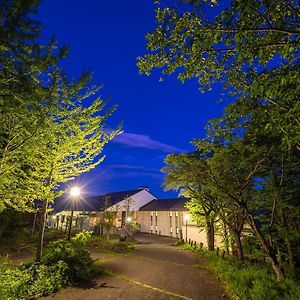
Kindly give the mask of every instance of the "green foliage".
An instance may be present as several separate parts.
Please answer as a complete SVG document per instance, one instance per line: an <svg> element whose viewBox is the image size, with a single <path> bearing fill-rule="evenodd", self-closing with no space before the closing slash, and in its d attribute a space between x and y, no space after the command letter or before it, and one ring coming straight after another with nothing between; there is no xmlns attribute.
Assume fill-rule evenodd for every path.
<svg viewBox="0 0 300 300"><path fill-rule="evenodd" d="M289 0L275 1L271 0L261 1L251 0L247 1L233 0L227 2L199 0L194 1L186 0L176 4L157 1L158 7L156 14L157 26L154 31L146 36L148 53L137 60L140 72L149 75L155 68L159 68L163 75L177 74L180 81L197 78L201 91L211 89L215 83L221 84L226 94L234 100L226 107L222 116L209 122L207 128L207 135L203 140L194 141L195 149L194 153L167 157L164 170L167 175L165 183L167 188L178 190L190 197L189 208L196 219L203 213L205 204L209 203L210 208L231 231L235 231L235 241L241 232L245 220L248 224L265 255L271 262L279 280L282 276L284 267L287 274L293 273L300 264L299 254L296 250L299 245L299 239L294 234L299 231L299 197L300 103L299 49L300 43L300 1ZM277 253L281 253L282 264Z"/></svg>
<svg viewBox="0 0 300 300"><path fill-rule="evenodd" d="M63 261L68 267L66 272L66 276L69 282L73 282L90 277L95 270L92 259L91 259L88 251L84 247L87 241L91 234L90 232L81 232L69 241L64 239L57 240L50 243L46 246L42 259L42 262L47 265L57 264L59 261Z"/></svg>
<svg viewBox="0 0 300 300"><path fill-rule="evenodd" d="M68 266L62 261L58 261L57 263L50 265L37 265L33 263L24 263L17 267L14 267L7 263L0 265L0 300L31 299L52 293L56 291L67 284L67 277L66 277Z"/></svg>
<svg viewBox="0 0 300 300"><path fill-rule="evenodd" d="M61 239L50 243L47 246L41 263L39 264L32 262L24 263L17 267L3 261L0 267L0 300L30 299L39 297L50 294L69 284L71 284L79 280L86 279L102 270L100 266L96 265L91 259L88 251L84 248L88 239L90 238L92 232L83 232L78 234L70 241Z"/></svg>
<svg viewBox="0 0 300 300"><path fill-rule="evenodd" d="M217 81L227 82L228 80L242 83L244 76L244 70L256 71L267 66L268 63L276 63L279 56L290 61L297 58L299 42L299 3L295 1L278 1L268 0L263 2L257 1L239 1L233 0L229 1L223 6L221 1L207 1L200 0L194 1L185 0L172 3L157 2L156 17L157 26L152 33L145 35L148 41L147 46L148 54L138 58L138 65L140 72L149 75L156 68L161 68L164 75L176 73L181 81L193 78L197 78L202 88L209 88Z"/></svg>
<svg viewBox="0 0 300 300"><path fill-rule="evenodd" d="M104 146L121 130L112 130L104 125L107 119L113 112L115 107L105 110L105 103L98 95L100 87L92 86L91 74L83 72L77 80L67 78L61 66L61 60L65 57L67 52L65 47L57 48L56 41L52 40L47 44L40 44L37 39L41 32L41 24L33 19L33 14L37 12L38 1L32 0L25 1L13 0L3 0L0 7L1 24L0 29L0 62L2 71L0 75L0 109L1 113L0 126L0 211L7 207L13 207L19 210L33 210L33 200L38 199L53 201L59 194L59 183L68 181L98 165L105 158L101 154Z"/></svg>
<svg viewBox="0 0 300 300"><path fill-rule="evenodd" d="M121 242L112 240L108 240L104 238L100 237L93 237L87 242L87 246L92 249L101 252L109 252L126 254L131 252L134 251L134 242Z"/></svg>
<svg viewBox="0 0 300 300"><path fill-rule="evenodd" d="M218 256L213 252L208 252L198 247L196 247L186 244L181 248L193 250L207 261L209 269L213 270L216 273L223 283L229 295L234 299L238 296L243 300L295 300L299 299L300 293L300 288L298 283L289 279L285 279L278 283L271 271L271 269L262 264L257 264L246 262L248 261L242 263L229 256L222 258Z"/></svg>

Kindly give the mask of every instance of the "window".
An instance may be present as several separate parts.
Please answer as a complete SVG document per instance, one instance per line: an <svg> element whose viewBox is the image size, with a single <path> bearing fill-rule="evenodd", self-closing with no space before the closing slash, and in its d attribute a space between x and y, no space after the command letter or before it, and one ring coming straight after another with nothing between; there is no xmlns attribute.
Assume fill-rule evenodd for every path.
<svg viewBox="0 0 300 300"><path fill-rule="evenodd" d="M170 228L170 231L172 234L173 230L172 225Z"/></svg>
<svg viewBox="0 0 300 300"><path fill-rule="evenodd" d="M170 218L172 215L172 211L170 211L169 214Z"/></svg>

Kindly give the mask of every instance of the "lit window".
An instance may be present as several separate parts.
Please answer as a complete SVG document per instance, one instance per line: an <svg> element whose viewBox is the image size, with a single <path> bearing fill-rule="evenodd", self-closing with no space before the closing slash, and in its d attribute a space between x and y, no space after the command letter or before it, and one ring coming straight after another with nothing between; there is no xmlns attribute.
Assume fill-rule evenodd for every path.
<svg viewBox="0 0 300 300"><path fill-rule="evenodd" d="M155 216L159 215L158 214L157 210L156 212L155 210Z"/></svg>
<svg viewBox="0 0 300 300"><path fill-rule="evenodd" d="M175 211L175 216L178 217L178 211Z"/></svg>
<svg viewBox="0 0 300 300"><path fill-rule="evenodd" d="M177 226L176 228L176 234L180 233L179 232L179 228Z"/></svg>
<svg viewBox="0 0 300 300"><path fill-rule="evenodd" d="M170 232L172 233L173 232L173 228L171 226L170 228Z"/></svg>
<svg viewBox="0 0 300 300"><path fill-rule="evenodd" d="M170 210L169 215L172 216L172 211L171 212Z"/></svg>
<svg viewBox="0 0 300 300"><path fill-rule="evenodd" d="M158 227L156 225L155 227L155 231L157 232L158 231Z"/></svg>
<svg viewBox="0 0 300 300"><path fill-rule="evenodd" d="M151 212L151 216L153 216L154 212L152 210Z"/></svg>

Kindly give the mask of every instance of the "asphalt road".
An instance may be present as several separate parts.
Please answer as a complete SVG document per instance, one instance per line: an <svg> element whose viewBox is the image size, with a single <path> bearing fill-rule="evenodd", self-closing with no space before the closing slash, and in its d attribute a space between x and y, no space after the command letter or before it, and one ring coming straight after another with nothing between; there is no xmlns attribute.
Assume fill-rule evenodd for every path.
<svg viewBox="0 0 300 300"><path fill-rule="evenodd" d="M110 271L113 276L102 275L89 282L82 283L80 286L66 288L51 296L44 298L50 300L72 300L87 299L92 300L107 299L134 300L153 299L157 300L164 299L176 299L211 300L228 299L223 288L216 278L206 267L206 263L199 257L189 251L185 251L173 246L174 239L143 234L139 234L135 238L141 243L136 246L137 250L131 255L126 256L122 255L112 255L97 253L92 253L93 258L101 258L104 268Z"/></svg>

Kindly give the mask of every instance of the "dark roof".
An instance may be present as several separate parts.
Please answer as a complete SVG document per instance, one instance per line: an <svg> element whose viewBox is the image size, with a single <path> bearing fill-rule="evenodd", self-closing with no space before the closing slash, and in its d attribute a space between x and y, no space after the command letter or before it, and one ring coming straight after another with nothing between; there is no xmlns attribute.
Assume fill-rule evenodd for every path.
<svg viewBox="0 0 300 300"><path fill-rule="evenodd" d="M140 208L140 211L187 211L187 208L185 208L185 203L189 200L185 198L175 198L173 199L161 199L153 200Z"/></svg>
<svg viewBox="0 0 300 300"><path fill-rule="evenodd" d="M105 204L105 199L109 199L111 206L125 199L134 195L143 190L144 189L139 189L116 192L112 192L101 196L97 196L81 198L75 201L74 208L75 211L99 211L103 209ZM59 199L54 211L71 210L72 208L72 200L66 196Z"/></svg>

